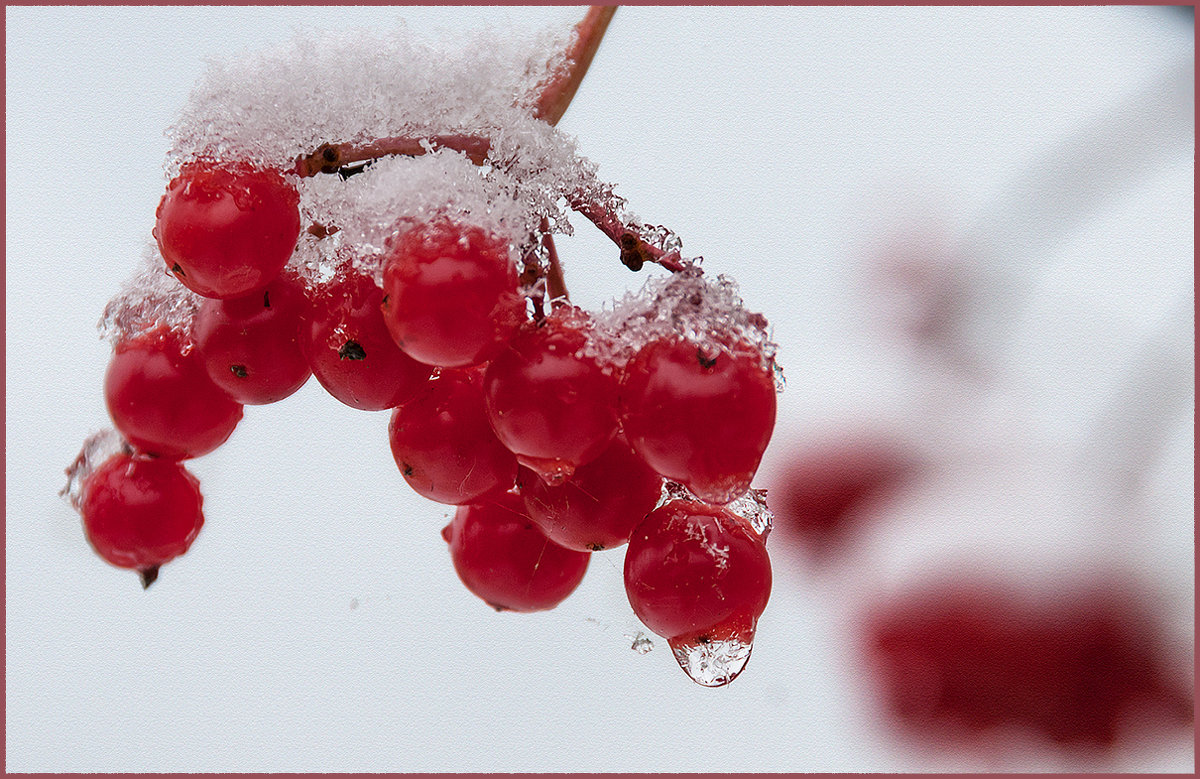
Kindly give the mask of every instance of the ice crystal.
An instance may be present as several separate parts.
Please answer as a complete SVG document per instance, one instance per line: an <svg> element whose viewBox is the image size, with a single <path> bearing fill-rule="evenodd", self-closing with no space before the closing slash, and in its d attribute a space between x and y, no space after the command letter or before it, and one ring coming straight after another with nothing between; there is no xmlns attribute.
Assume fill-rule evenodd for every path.
<svg viewBox="0 0 1200 779"><path fill-rule="evenodd" d="M726 685L739 675L748 661L752 650L752 643L730 638L730 639L687 642L673 641L669 642L676 660L687 675L698 684L709 687Z"/></svg>
<svg viewBox="0 0 1200 779"><path fill-rule="evenodd" d="M71 465L66 468L67 482L59 494L67 500L77 511L80 507L82 498L82 487L88 476L102 463L114 454L132 451L121 435L109 428L93 434L85 440L80 452Z"/></svg>
<svg viewBox="0 0 1200 779"><path fill-rule="evenodd" d="M762 489L751 489L744 495L726 505L727 509L746 520L754 531L761 537L766 537L773 525L774 515L767 503L766 497L767 491Z"/></svg>
<svg viewBox="0 0 1200 779"><path fill-rule="evenodd" d="M653 641L642 631L637 631L635 635L626 634L624 637L631 640L631 649L641 655L647 654L653 650Z"/></svg>
<svg viewBox="0 0 1200 779"><path fill-rule="evenodd" d="M766 318L745 308L735 281L724 275L712 277L703 273L698 264L692 262L676 274L650 277L639 292L627 294L610 309L596 315L598 338L593 351L598 358L617 364L625 363L646 344L659 339L682 338L714 351L749 347L759 352L765 368L771 371L780 390L781 375L774 361L777 346L773 341Z"/></svg>
<svg viewBox="0 0 1200 779"><path fill-rule="evenodd" d="M190 335L193 317L203 299L183 286L168 270L156 246L152 244L145 250L141 266L137 272L123 284L120 292L109 301L98 324L101 335L114 345L120 341L158 327L166 327L183 333L186 340Z"/></svg>

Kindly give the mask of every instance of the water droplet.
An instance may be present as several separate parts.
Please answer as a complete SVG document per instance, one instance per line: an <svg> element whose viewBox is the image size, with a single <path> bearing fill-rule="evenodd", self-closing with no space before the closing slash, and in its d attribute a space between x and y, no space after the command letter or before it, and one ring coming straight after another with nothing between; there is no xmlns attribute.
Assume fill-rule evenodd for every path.
<svg viewBox="0 0 1200 779"><path fill-rule="evenodd" d="M735 637L723 639L711 639L704 641L697 638L686 640L671 639L668 642L679 665L690 678L698 684L708 687L717 687L727 684L737 677L746 665L752 651L752 642Z"/></svg>

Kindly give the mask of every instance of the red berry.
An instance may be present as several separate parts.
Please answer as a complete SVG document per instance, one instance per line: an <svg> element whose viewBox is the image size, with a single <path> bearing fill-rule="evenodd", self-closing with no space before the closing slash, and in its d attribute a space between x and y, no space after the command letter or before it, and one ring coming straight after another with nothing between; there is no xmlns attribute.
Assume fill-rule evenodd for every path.
<svg viewBox="0 0 1200 779"><path fill-rule="evenodd" d="M698 497L714 503L727 503L745 492L749 486L772 434L776 410L775 385L770 371L763 367L758 351L746 345L717 349L680 339L651 341L628 363L621 384L622 427L635 451L661 475L685 485Z"/></svg>
<svg viewBox="0 0 1200 779"><path fill-rule="evenodd" d="M898 488L911 474L916 464L912 457L891 443L872 439L838 440L799 450L790 460L771 492L771 505L775 514L775 530L779 542L799 548L814 560L823 559L853 534L859 511L871 502Z"/></svg>
<svg viewBox="0 0 1200 779"><path fill-rule="evenodd" d="M227 440L242 417L243 408L209 378L201 355L190 343L184 344L178 332L165 328L158 328L117 344L105 378L105 400L115 426L134 447L145 453L171 459L198 457L215 449Z"/></svg>
<svg viewBox="0 0 1200 779"><path fill-rule="evenodd" d="M909 593L878 608L864 624L867 656L896 724L943 743L984 745L989 734L1000 740L1024 731L1060 744L1106 749L1118 742L1123 727L1137 721L1139 734L1190 725L1193 716L1191 694L1167 674L1158 637L1142 601L1131 590L1106 584L1085 588L1069 585L1041 596L1021 595L986 581L949 581Z"/></svg>
<svg viewBox="0 0 1200 779"><path fill-rule="evenodd" d="M306 326L303 330L302 345L312 372L320 383L334 398L354 408L371 411L393 408L407 401L421 391L432 370L430 366L419 363L397 348L387 331L379 308L382 294L371 278L360 273L348 272L334 278L313 293Z"/></svg>
<svg viewBox="0 0 1200 779"><path fill-rule="evenodd" d="M506 492L487 502L459 507L451 524L443 530L443 537L449 542L451 557L457 574L469 590L497 610L528 612L552 609L573 592L585 575L590 555L558 546L548 539L525 513L520 497Z"/></svg>
<svg viewBox="0 0 1200 779"><path fill-rule="evenodd" d="M167 266L184 285L201 296L217 298L239 297L263 288L279 274L291 256L300 232L297 190L276 171L257 169L245 163L225 164L202 161L186 165L170 184L158 208L154 235Z"/></svg>
<svg viewBox="0 0 1200 779"><path fill-rule="evenodd" d="M393 339L407 354L426 364L448 367L475 365L489 358L499 345L510 338L525 317L525 301L518 291L518 277L506 243L476 227L456 225L443 217L408 230L393 243L385 260L383 282L383 313Z"/></svg>
<svg viewBox="0 0 1200 779"><path fill-rule="evenodd" d="M81 498L80 509L87 538L98 554L114 566L141 570L146 587L153 581L159 566L186 552L203 525L202 500L198 481L178 462L119 453L110 457L85 479Z"/></svg>
<svg viewBox="0 0 1200 779"><path fill-rule="evenodd" d="M597 363L596 359L585 354L587 315L578 309L560 308L540 323L528 323L491 361L485 374L484 385L488 415L497 436L526 465L553 484L568 478L575 468L600 456L617 431L617 381Z"/></svg>
<svg viewBox="0 0 1200 779"><path fill-rule="evenodd" d="M652 631L671 640L704 642L730 639L751 640L757 619L767 605L771 586L771 568L765 545L745 521L725 508L694 501L676 500L655 509L634 529L625 555L624 574L627 597L637 617Z"/></svg>
<svg viewBox="0 0 1200 779"><path fill-rule="evenodd" d="M237 401L244 404L267 404L282 400L297 391L309 378L311 371L300 345L302 318L307 307L307 300L298 280L282 275L263 290L244 297L225 300L207 300L199 307L194 324L197 347L203 355L206 369L211 379Z"/></svg>
<svg viewBox="0 0 1200 779"><path fill-rule="evenodd" d="M523 469L517 477L527 512L552 541L570 549L593 551L613 548L626 544L633 530L656 505L661 495L662 478L633 453L625 441L616 438L598 458L578 468L570 479L558 486L550 486L529 470Z"/></svg>
<svg viewBox="0 0 1200 779"><path fill-rule="evenodd" d="M497 439L488 422L484 408L481 372L477 370L443 370L437 377L429 381L420 395L393 412L389 427L389 439L394 458L405 480L419 494L433 501L455 505L470 503L490 493L506 491L514 486L518 466L515 456Z"/></svg>

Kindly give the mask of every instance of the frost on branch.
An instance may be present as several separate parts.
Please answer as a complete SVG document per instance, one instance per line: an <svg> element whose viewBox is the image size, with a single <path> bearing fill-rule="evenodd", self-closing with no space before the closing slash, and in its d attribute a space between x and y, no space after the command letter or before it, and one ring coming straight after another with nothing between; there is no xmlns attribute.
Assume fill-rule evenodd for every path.
<svg viewBox="0 0 1200 779"><path fill-rule="evenodd" d="M537 31L483 29L466 40L435 42L423 40L401 21L396 29L386 34L363 29L339 31L302 31L291 41L264 52L224 62L214 62L192 94L178 121L168 132L172 145L167 172L173 176L182 162L198 157L244 159L272 167L288 167L297 157L327 143L360 143L385 138L467 133L495 136L521 117L531 117L539 86L563 66L572 28Z"/></svg>
<svg viewBox="0 0 1200 779"><path fill-rule="evenodd" d="M244 59L212 65L168 135L173 143L166 165L168 176L175 177L183 164L196 159L238 160L295 173L306 216L321 231L348 231L332 246L319 247L320 258L300 252L292 264L299 271L348 261L358 267L378 257L399 213L414 217L442 209L509 238L519 258L540 245L534 233L544 219L550 233L571 234L568 210L581 210L616 241L628 232L660 254L678 250L678 239L662 228L642 225L608 184L598 179L595 165L576 153L574 141L534 115L541 91L568 67L567 54L577 29L550 29L537 34L489 29L456 46L424 42L403 26L392 34L309 32L276 49ZM345 182L314 173L317 169L355 174ZM331 165L301 162L328 152Z"/></svg>
<svg viewBox="0 0 1200 779"><path fill-rule="evenodd" d="M306 181L301 191L302 221L338 228L329 238L303 241L293 264L310 270L324 262L329 262L328 252L352 248L347 261L360 269L377 275L389 241L410 227L442 214L478 227L521 247L538 228L538 212L555 207L541 190L504 171L482 169L458 153L442 149L420 157L393 156L376 161L361 173L343 181L337 176L318 176Z"/></svg>

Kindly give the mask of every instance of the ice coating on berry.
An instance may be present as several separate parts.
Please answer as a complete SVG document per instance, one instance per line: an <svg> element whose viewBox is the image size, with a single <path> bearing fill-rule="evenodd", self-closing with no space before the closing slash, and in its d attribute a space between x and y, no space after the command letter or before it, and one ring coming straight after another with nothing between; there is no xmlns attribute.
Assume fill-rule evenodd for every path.
<svg viewBox="0 0 1200 779"><path fill-rule="evenodd" d="M713 671L701 668L725 657L724 668L731 672L726 681L736 674L740 651L701 652L693 661L691 647L726 642L748 645L753 641L757 619L765 608L771 589L771 569L764 542L745 522L725 509L694 501L676 500L655 510L634 530L625 556L624 575L627 597L636 615L649 629L671 641L673 647L689 647L679 658L684 670L704 678Z"/></svg>
<svg viewBox="0 0 1200 779"><path fill-rule="evenodd" d="M156 245L151 241L144 251L140 267L121 287L119 291L107 304L98 325L101 336L113 345L144 332L163 327L179 332L185 341L189 340L194 316L204 298L185 288L168 271Z"/></svg>
<svg viewBox="0 0 1200 779"><path fill-rule="evenodd" d="M684 672L696 683L708 687L718 687L727 684L739 675L748 662L752 648L752 642L736 638L703 641L695 640L669 640L673 655Z"/></svg>
<svg viewBox="0 0 1200 779"><path fill-rule="evenodd" d="M750 489L744 495L727 504L725 508L734 514L744 519L747 523L761 538L765 539L773 525L774 515L767 503L767 491L762 489Z"/></svg>
<svg viewBox="0 0 1200 779"><path fill-rule="evenodd" d="M742 496L724 505L724 509L746 521L759 537L765 539L774 525L775 515L767 504L767 489L750 489ZM693 501L701 500L683 484L668 479L663 481L661 493L655 509L676 500Z"/></svg>
<svg viewBox="0 0 1200 779"><path fill-rule="evenodd" d="M622 366L645 346L656 340L683 339L693 343L707 353L726 349L736 344L759 353L763 367L771 372L778 392L783 388L783 373L775 363L777 349L765 316L746 309L735 281L723 274L713 278L703 273L699 265L693 264L672 275L649 277L639 292L628 293L609 310L595 314L596 336L590 348L603 360Z"/></svg>
<svg viewBox="0 0 1200 779"><path fill-rule="evenodd" d="M86 438L77 457L65 470L67 482L58 495L64 498L78 511L82 497L82 486L91 473L111 456L120 453L128 453L132 451L129 445L117 431L111 428L105 428Z"/></svg>

